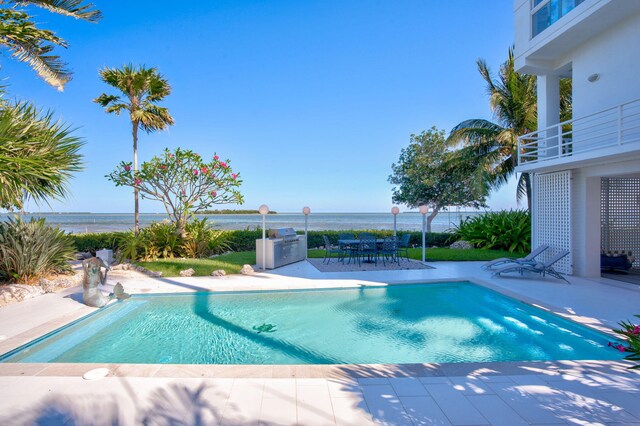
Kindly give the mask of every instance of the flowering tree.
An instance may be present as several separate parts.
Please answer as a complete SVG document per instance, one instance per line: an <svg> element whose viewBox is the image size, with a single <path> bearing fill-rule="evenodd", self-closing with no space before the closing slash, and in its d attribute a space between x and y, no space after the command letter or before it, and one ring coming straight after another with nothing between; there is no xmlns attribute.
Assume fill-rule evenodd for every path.
<svg viewBox="0 0 640 426"><path fill-rule="evenodd" d="M122 162L118 168L106 177L118 186L127 186L137 189L141 193L143 198L161 201L171 220L176 226L181 235L185 235L185 228L189 215L206 209L215 204L242 203L243 198L238 189L242 181L239 178L239 174L233 172L229 165L229 160L223 162L216 154L208 164L195 152L178 148L173 152L165 148L162 155L142 164L138 171L134 172L130 162Z"/></svg>

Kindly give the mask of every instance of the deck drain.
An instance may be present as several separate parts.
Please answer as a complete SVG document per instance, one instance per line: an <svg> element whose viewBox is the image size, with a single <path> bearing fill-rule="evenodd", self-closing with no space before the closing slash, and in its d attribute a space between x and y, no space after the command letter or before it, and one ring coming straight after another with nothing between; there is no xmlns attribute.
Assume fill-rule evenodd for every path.
<svg viewBox="0 0 640 426"><path fill-rule="evenodd" d="M82 377L83 379L88 380L94 380L106 377L110 372L111 371L107 368L98 368L87 371Z"/></svg>

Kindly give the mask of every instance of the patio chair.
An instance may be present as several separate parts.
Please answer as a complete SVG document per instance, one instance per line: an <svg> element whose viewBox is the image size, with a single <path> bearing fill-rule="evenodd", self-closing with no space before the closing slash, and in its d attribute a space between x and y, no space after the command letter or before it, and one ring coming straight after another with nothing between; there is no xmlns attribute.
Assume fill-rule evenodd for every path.
<svg viewBox="0 0 640 426"><path fill-rule="evenodd" d="M323 237L325 248L325 258L323 259L323 263L325 263L325 260L328 265L329 265L332 254L337 254L338 256L338 262L342 259L344 252L341 248L332 248L331 244L327 235L323 235Z"/></svg>
<svg viewBox="0 0 640 426"><path fill-rule="evenodd" d="M404 256L406 260L409 260L408 255L409 243L411 235L409 234L403 234L401 238L398 242L397 251L397 255L398 259L403 256Z"/></svg>
<svg viewBox="0 0 640 426"><path fill-rule="evenodd" d="M392 263L399 263L399 259L397 255L398 241L395 237L389 237L384 240L380 248L378 249L377 254L378 257L382 257L383 265L386 266L386 259L391 259Z"/></svg>
<svg viewBox="0 0 640 426"><path fill-rule="evenodd" d="M361 265L363 257L366 257L370 261L377 265L377 244L375 238L361 238L358 247L356 254L358 259L358 264Z"/></svg>
<svg viewBox="0 0 640 426"><path fill-rule="evenodd" d="M349 264L352 256L353 258L353 251L357 251L358 245L357 243L351 244L340 243L341 240L356 240L354 233L342 233L338 235L339 245L343 252L343 261L345 256L349 256Z"/></svg>
<svg viewBox="0 0 640 426"><path fill-rule="evenodd" d="M492 277L501 276L502 273L519 272L522 276L525 271L541 274L544 278L547 274L556 278L561 279L568 283L570 282L560 273L553 268L553 265L570 253L566 250L562 250L555 255L547 262L538 262L534 264L519 264L515 263L498 268L492 275Z"/></svg>
<svg viewBox="0 0 640 426"><path fill-rule="evenodd" d="M535 264L536 262L534 259L543 252L547 250L550 247L544 243L532 251L526 256L522 258L506 258L506 257L493 260L486 263L481 267L484 269L492 269L496 266L501 265L506 263L527 264Z"/></svg>

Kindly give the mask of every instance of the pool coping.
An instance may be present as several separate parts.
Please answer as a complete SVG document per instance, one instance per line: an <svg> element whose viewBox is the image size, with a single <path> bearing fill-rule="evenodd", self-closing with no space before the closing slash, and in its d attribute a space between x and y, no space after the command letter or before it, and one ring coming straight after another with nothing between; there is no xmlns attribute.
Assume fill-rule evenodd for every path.
<svg viewBox="0 0 640 426"><path fill-rule="evenodd" d="M564 360L560 361L515 361L493 362L450 363L378 364L297 364L285 365L223 364L130 364L108 363L22 363L0 362L0 376L33 376L42 377L81 376L94 368L108 368L108 377L198 378L321 378L344 379L411 377L497 376L508 375L545 374L553 375L594 373L614 371L618 374L640 374L639 370L627 370L634 363L624 360ZM299 290L326 290L342 288L379 287L396 285L425 284L465 281L483 287L594 330L615 337L615 333L604 325L597 326L576 320L577 316L562 309L516 292L511 291L477 278L456 277L424 280L405 280L382 283L378 282L345 283L338 286L333 284L271 289L276 291ZM0 354L6 354L61 327L96 313L99 309L90 311L74 312L42 324L27 331L0 342ZM254 289L212 289L210 293L236 293L270 291L264 288ZM185 291L178 294L196 293L194 291ZM154 293L139 293L147 296Z"/></svg>

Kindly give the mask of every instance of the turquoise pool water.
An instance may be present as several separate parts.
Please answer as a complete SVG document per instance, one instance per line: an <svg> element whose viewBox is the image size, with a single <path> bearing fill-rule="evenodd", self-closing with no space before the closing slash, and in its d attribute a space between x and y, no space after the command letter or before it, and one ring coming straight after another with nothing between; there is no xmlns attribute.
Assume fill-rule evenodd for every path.
<svg viewBox="0 0 640 426"><path fill-rule="evenodd" d="M0 358L8 362L250 364L424 363L589 359L619 359L621 355L607 347L607 336L479 286L466 282L457 282L354 289L154 295L142 295L114 304Z"/></svg>

